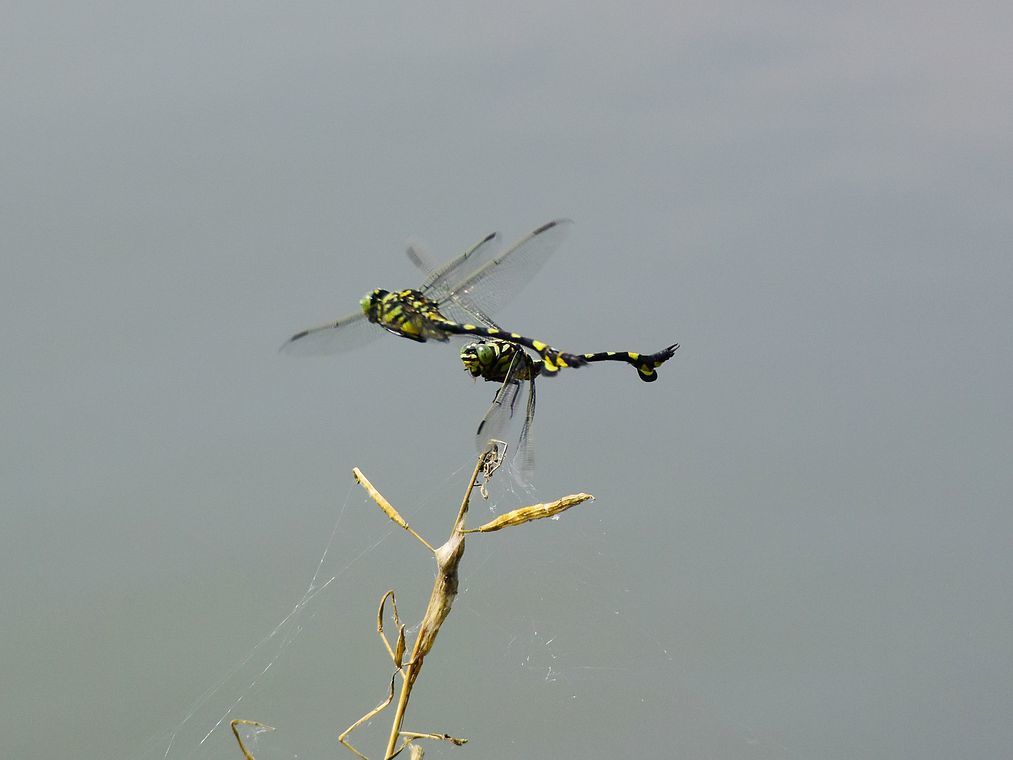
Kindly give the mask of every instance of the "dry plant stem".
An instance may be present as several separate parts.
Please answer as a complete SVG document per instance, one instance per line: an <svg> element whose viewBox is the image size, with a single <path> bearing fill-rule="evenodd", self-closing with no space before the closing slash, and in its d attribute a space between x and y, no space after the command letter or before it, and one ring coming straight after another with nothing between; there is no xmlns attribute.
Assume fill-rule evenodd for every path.
<svg viewBox="0 0 1013 760"><path fill-rule="evenodd" d="M488 457L484 452L478 459L469 481L449 538L443 546L434 549L409 528L404 520L392 517L398 513L372 486L357 468L352 471L356 479L392 520L401 525L432 551L437 563L437 574L431 595L408 662L402 670L403 681L384 758L388 760L396 753L406 708L415 682L421 671L425 657L433 647L439 629L449 613L458 589L458 566L464 552L464 537L463 526L472 493ZM415 736L436 738L431 734L415 734Z"/></svg>
<svg viewBox="0 0 1013 760"><path fill-rule="evenodd" d="M230 726L236 740L244 756L244 760L256 760L248 750L240 735L237 727L240 725L253 727L265 731L271 731L275 730L273 727L254 721L242 719L234 719L230 722Z"/></svg>
<svg viewBox="0 0 1013 760"><path fill-rule="evenodd" d="M381 597L377 613L377 630L395 668L386 698L339 735L338 741L361 760L369 760L346 739L355 729L373 718L393 702L397 675L402 675L402 685L386 750L383 760L390 760L408 747L413 760L420 760L423 753L421 747L413 742L417 739L448 741L459 746L467 742L444 733L403 731L402 726L411 691L442 624L449 614L458 590L458 567L464 551L466 533L488 533L557 515L576 505L594 498L586 493L569 495L551 502L522 507L500 516L475 529L467 530L464 526L471 496L481 477L483 490L501 462L502 451L494 445L480 455L473 471L448 540L436 549L415 532L398 512L377 490L356 467L352 470L354 477L389 518L413 536L433 554L437 564L437 572L432 592L408 661L403 661L406 648L405 629L399 618L394 591L390 589ZM238 719L231 721L232 730L246 760L255 760L241 738L237 727L241 725L263 730L274 730L258 722ZM398 635L393 647L384 631L385 606L389 600Z"/></svg>
<svg viewBox="0 0 1013 760"><path fill-rule="evenodd" d="M464 526L471 496L479 480L483 479L482 488L500 464L500 452L493 446L478 457L448 540L436 550L412 529L397 511L366 478L358 468L353 469L354 477L389 518L408 532L433 553L438 568L432 592L408 662L402 663L405 649L404 628L399 619L393 589L381 598L378 610L377 629L396 668L394 680L399 673L402 677L402 685L384 758L390 760L419 738L449 741L459 745L467 741L444 734L403 731L402 727L406 709L414 684L421 671L425 658L432 648L439 630L450 611L458 590L458 567L464 552L466 534L492 532L556 515L576 505L594 498L589 494L583 493L566 496L553 502L533 505L513 510L475 529L467 530ZM339 736L339 741L360 758L367 759L346 740L355 728L372 718L393 701L393 679L388 697ZM393 648L383 631L384 606L390 598L394 621L399 632L396 644Z"/></svg>

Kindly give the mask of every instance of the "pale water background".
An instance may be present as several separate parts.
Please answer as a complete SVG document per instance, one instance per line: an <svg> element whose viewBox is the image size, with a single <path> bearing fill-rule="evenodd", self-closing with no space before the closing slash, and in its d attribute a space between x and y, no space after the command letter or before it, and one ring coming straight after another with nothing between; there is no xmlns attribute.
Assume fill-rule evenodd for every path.
<svg viewBox="0 0 1013 760"><path fill-rule="evenodd" d="M494 229L511 239L558 215L575 219L573 235L499 320L574 351L683 347L650 387L622 366L584 368L539 385L537 501L584 489L598 500L551 522L468 541L461 595L421 678L406 727L471 737L468 748L429 746L428 757L997 758L1013 747L1013 572L1010 453L1013 442L1013 62L1009 3L465 3L422 6L333 3L40 3L7 5L2 28L0 487L0 755L6 758L151 758L189 759L239 757L224 729L197 743L227 710L280 728L257 743L257 758L343 758L335 734L381 699L391 670L372 628L379 595L396 586L404 619L418 620L431 580L431 559L350 485L355 464L434 542L446 533L471 462L471 434L493 391L466 378L452 348L384 338L357 353L316 361L278 356L276 347L295 330L352 310L366 289L418 284L402 248L411 234L447 258ZM336 578L261 646L318 573L317 586ZM385 718L357 738L377 758ZM523 497L499 493L500 512Z"/></svg>

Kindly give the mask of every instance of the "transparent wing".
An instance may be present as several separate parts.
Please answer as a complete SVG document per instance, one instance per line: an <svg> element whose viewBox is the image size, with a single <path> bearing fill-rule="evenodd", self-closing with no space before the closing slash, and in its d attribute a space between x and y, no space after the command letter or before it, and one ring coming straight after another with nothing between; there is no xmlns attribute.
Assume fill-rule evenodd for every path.
<svg viewBox="0 0 1013 760"><path fill-rule="evenodd" d="M308 329L295 334L281 346L280 351L286 354L303 356L331 354L359 348L381 335L383 331L379 326L369 322L365 315L360 311L329 323Z"/></svg>
<svg viewBox="0 0 1013 760"><path fill-rule="evenodd" d="M461 274L457 270L468 261L468 271L474 271L475 257L482 256L488 261L497 249L497 233L492 233L464 253L439 269L423 244L414 240L410 241L406 249L406 255L413 264L428 277L422 287L422 292L435 300L442 300L441 310L444 315L459 323L473 322L490 327L497 327L475 304L459 299L447 285L449 276L454 273Z"/></svg>
<svg viewBox="0 0 1013 760"><path fill-rule="evenodd" d="M485 450L491 440L502 441L508 445L507 457L516 476L525 486L532 483L534 471L534 453L533 438L531 430L535 411L535 384L533 379L523 380L518 378L530 358L518 350L514 357L505 379L497 391L492 403L479 425L476 435L476 448L480 451Z"/></svg>
<svg viewBox="0 0 1013 760"><path fill-rule="evenodd" d="M496 234L490 235L444 266L434 269L421 249L415 246L409 246L408 256L422 271L430 273L422 288L426 296L445 306L447 315L455 319L473 319L490 326L494 325L490 316L512 299L542 267L547 259L556 251L568 232L572 222L561 218L544 224L502 252L498 252L494 244Z"/></svg>
<svg viewBox="0 0 1013 760"><path fill-rule="evenodd" d="M281 352L292 355L328 355L358 348L370 342L382 333L382 328L369 322L361 312L355 312L333 322L304 330L294 335L280 347ZM424 251L417 245L409 246L408 256L418 268L428 275L420 289L434 300L451 295L452 291L447 285L449 281L463 278L461 272L473 272L491 259L495 253L496 233L492 233L463 253L438 269L433 266ZM474 320L479 317L458 307L449 309L447 316L465 322Z"/></svg>
<svg viewBox="0 0 1013 760"><path fill-rule="evenodd" d="M535 412L535 383L533 377L528 382L528 393L524 420L518 440L518 445L512 464L513 470L522 485L529 486L533 485L535 466L535 460L534 453L535 449L532 426Z"/></svg>
<svg viewBox="0 0 1013 760"><path fill-rule="evenodd" d="M449 318L464 322L473 321L495 327L490 315L511 300L538 271L563 240L571 223L567 220L556 220L541 226L501 253L497 253L495 233L488 235L462 254L439 268L433 270L419 248L409 248L408 257L428 275L420 289L429 298L439 303ZM357 312L336 321L296 333L281 348L281 352L293 355L325 355L358 348L376 338L383 331Z"/></svg>
<svg viewBox="0 0 1013 760"><path fill-rule="evenodd" d="M408 255L415 265L428 276L418 289L432 300L440 301L449 297L457 284L482 267L495 257L499 244L498 232L489 234L458 256L438 268L419 245L409 245Z"/></svg>
<svg viewBox="0 0 1013 760"><path fill-rule="evenodd" d="M455 285L453 289L453 297L455 302L486 316L496 312L517 295L557 249L565 238L572 224L569 220L562 219L549 222L530 233L503 252L496 255Z"/></svg>

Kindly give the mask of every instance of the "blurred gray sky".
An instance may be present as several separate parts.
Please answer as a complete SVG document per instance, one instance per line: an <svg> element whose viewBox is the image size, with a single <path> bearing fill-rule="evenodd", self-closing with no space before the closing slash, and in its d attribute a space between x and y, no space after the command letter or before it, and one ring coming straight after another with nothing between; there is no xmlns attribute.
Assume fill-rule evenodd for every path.
<svg viewBox="0 0 1013 760"><path fill-rule="evenodd" d="M340 3L10 4L1 27L0 325L6 366L0 377L0 732L6 757L161 758L174 730L170 759L239 757L224 729L196 744L228 707L280 729L258 743L257 758L341 757L335 734L382 697L390 668L371 629L379 595L394 585L406 620L419 618L431 578L430 560L350 486L355 464L434 542L447 530L471 460L471 434L494 389L470 382L450 348L385 338L356 353L316 361L279 356L276 347L295 330L349 312L367 289L418 284L402 248L412 234L445 259L494 229L511 239L558 215L575 219L573 234L532 284L500 315L502 324L576 351L684 346L649 387L618 365L569 371L539 385L537 501L585 489L598 499L555 522L469 540L461 597L428 663L409 715L410 728L470 736L469 748L429 747L427 757L614 757L650 754L710 758L999 757L1013 745L1013 562L1010 547L1013 230L1013 11L1007 3L668 3L440 4L423 8ZM318 582L337 577L289 626L254 650L292 608L319 567ZM378 758L382 720L359 746ZM497 509L516 507L521 495L504 493Z"/></svg>

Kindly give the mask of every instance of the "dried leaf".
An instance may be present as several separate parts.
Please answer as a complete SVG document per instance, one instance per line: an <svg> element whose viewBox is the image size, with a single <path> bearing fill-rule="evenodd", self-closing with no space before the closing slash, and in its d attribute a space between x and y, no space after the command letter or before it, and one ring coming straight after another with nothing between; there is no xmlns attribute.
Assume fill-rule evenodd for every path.
<svg viewBox="0 0 1013 760"><path fill-rule="evenodd" d="M390 503L380 494L357 467L353 467L353 475L358 483L366 490L368 494L387 516L391 520L404 529L426 546L431 551L435 551L433 547L413 530Z"/></svg>
<svg viewBox="0 0 1013 760"><path fill-rule="evenodd" d="M353 469L353 474L357 482L366 490L368 494L378 505L391 520L406 530L409 530L409 526L396 510L375 488L362 473L357 467Z"/></svg>
<svg viewBox="0 0 1013 760"><path fill-rule="evenodd" d="M591 494L583 493L566 496L549 503L542 503L516 509L504 514L477 528L465 530L464 533L492 532L508 527L519 525L536 520L555 516L574 506L594 498Z"/></svg>

